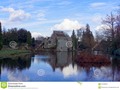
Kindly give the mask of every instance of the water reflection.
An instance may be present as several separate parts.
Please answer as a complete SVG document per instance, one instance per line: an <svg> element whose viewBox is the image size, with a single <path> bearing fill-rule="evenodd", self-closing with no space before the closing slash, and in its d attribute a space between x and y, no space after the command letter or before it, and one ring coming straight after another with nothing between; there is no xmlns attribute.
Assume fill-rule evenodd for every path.
<svg viewBox="0 0 120 90"><path fill-rule="evenodd" d="M113 80L116 81L120 81L120 58L114 58L112 61L112 72Z"/></svg>
<svg viewBox="0 0 120 90"><path fill-rule="evenodd" d="M64 77L69 77L71 75L77 75L78 72L77 65L74 66L74 68L71 64L63 68L62 72L63 72Z"/></svg>
<svg viewBox="0 0 120 90"><path fill-rule="evenodd" d="M100 65L93 63L95 64L87 63L79 63L79 64L75 62L75 53L61 52L54 53L48 52L42 52L38 54L33 55L35 56L28 55L15 58L7 58L0 60L1 68L1 80L4 81L120 81L120 60L113 60L112 64L100 64ZM44 74L42 72L38 72L40 73L37 72L41 70L45 71L44 72ZM39 74L43 74L43 75L41 75Z"/></svg>
<svg viewBox="0 0 120 90"><path fill-rule="evenodd" d="M30 68L31 66L31 59L30 61L31 57L28 55L23 55L25 56L17 57L9 58L5 58L1 60L0 59L1 65L1 70L2 74L3 74L5 75L1 76L1 80L7 79L9 79L5 81L25 81L26 80L24 75L22 75L22 72L25 70ZM27 79L27 76L26 77ZM27 80L28 82L28 79Z"/></svg>
<svg viewBox="0 0 120 90"><path fill-rule="evenodd" d="M0 82L1 80L1 59L0 61Z"/></svg>
<svg viewBox="0 0 120 90"><path fill-rule="evenodd" d="M12 72L7 72L9 73L8 76L8 80L11 81L18 81L16 82L21 81L29 81L30 79L27 75L20 71L14 71Z"/></svg>
<svg viewBox="0 0 120 90"><path fill-rule="evenodd" d="M64 67L69 65L72 61L72 53L62 52L57 52L55 56L55 53L53 57L53 54L52 57L49 62L53 69L54 72L56 68L60 68L62 71Z"/></svg>
<svg viewBox="0 0 120 90"><path fill-rule="evenodd" d="M7 70L13 71L17 70L21 71L25 69L29 69L31 65L31 60L30 62L31 57L28 55L26 55L26 56L14 58L5 58L1 60L2 65L1 63L1 65L2 69L7 68Z"/></svg>

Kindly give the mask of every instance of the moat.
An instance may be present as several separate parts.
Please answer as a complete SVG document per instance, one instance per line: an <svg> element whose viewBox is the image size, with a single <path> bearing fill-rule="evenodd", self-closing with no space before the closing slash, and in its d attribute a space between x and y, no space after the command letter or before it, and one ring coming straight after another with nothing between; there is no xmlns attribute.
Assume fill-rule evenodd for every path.
<svg viewBox="0 0 120 90"><path fill-rule="evenodd" d="M118 62L114 60L110 62L112 63L108 65L101 65L97 67L98 66L89 66L90 63L83 63L82 65L80 64L78 65L75 61L75 59L73 53L63 52L58 52L54 53L48 52L41 52L41 53L33 55L27 55L15 58L6 58L1 60L1 81L120 81L120 66Z"/></svg>

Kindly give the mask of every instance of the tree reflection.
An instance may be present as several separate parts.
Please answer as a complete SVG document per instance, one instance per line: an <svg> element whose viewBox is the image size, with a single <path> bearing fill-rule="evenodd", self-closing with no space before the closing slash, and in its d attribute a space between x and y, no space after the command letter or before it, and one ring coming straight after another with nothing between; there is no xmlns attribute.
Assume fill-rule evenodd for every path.
<svg viewBox="0 0 120 90"><path fill-rule="evenodd" d="M79 53L76 58L75 61L79 66L83 67L88 71L89 71L91 67L98 67L99 68L103 66L110 66L111 64L110 58L104 55L95 55L90 53L82 52L83 53Z"/></svg>
<svg viewBox="0 0 120 90"><path fill-rule="evenodd" d="M113 56L112 65L112 71L113 81L117 81L115 80L120 81L120 57L116 57L114 58Z"/></svg>
<svg viewBox="0 0 120 90"><path fill-rule="evenodd" d="M31 65L31 57L28 55L26 55L24 56L12 58L5 58L1 60L1 67L2 69L6 68L11 71L15 71L17 69L21 71L28 68L29 69Z"/></svg>
<svg viewBox="0 0 120 90"><path fill-rule="evenodd" d="M0 81L1 79L1 63L2 61L0 59Z"/></svg>

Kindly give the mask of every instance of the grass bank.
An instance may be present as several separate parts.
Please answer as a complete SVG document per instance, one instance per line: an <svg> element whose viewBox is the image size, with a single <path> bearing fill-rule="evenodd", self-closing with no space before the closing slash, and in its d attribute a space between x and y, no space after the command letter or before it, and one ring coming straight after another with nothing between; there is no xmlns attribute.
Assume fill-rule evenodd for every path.
<svg viewBox="0 0 120 90"><path fill-rule="evenodd" d="M17 56L28 54L31 52L28 50L16 50L10 49L12 50L0 50L0 58L4 58Z"/></svg>

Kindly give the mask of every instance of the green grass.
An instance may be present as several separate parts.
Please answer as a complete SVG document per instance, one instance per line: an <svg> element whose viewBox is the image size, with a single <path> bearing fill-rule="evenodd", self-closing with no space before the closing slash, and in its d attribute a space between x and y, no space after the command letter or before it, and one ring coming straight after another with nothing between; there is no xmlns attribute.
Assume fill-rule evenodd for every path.
<svg viewBox="0 0 120 90"><path fill-rule="evenodd" d="M31 52L28 50L0 50L0 57L3 58L8 57L12 57L20 55L29 54Z"/></svg>

